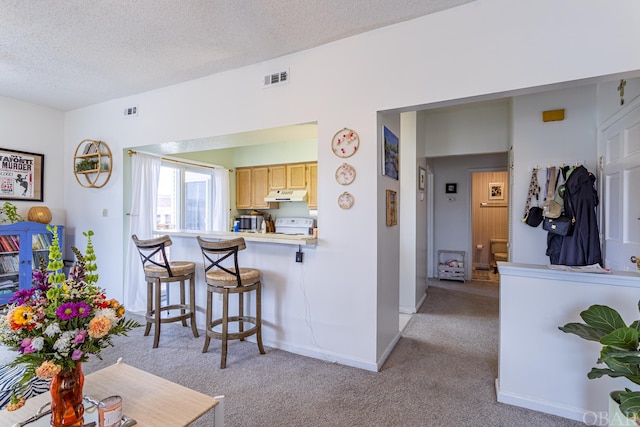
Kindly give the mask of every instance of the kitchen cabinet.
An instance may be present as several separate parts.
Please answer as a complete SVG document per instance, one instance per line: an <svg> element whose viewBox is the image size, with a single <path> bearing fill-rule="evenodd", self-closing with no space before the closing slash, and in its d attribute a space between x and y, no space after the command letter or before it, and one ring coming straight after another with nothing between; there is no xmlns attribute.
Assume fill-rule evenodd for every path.
<svg viewBox="0 0 640 427"><path fill-rule="evenodd" d="M0 305L7 304L10 298L19 290L32 288L32 270L40 266L40 256L46 264L49 259L49 249L53 236L51 232L46 229L46 224L24 221L0 226ZM63 247L63 226L57 228L60 247Z"/></svg>
<svg viewBox="0 0 640 427"><path fill-rule="evenodd" d="M246 167L236 168L236 209L274 209L279 207L279 203L265 202L264 199L269 191L269 168L266 166L258 167Z"/></svg>
<svg viewBox="0 0 640 427"><path fill-rule="evenodd" d="M251 184L252 186L251 179L252 177L251 168L236 168L236 209L252 209Z"/></svg>
<svg viewBox="0 0 640 427"><path fill-rule="evenodd" d="M299 164L286 164L287 176L287 189L307 189L307 184L306 163L301 163Z"/></svg>
<svg viewBox="0 0 640 427"><path fill-rule="evenodd" d="M264 198L269 194L269 168L265 166L263 167L256 167L252 168L252 208L258 208L267 209L270 207L270 203L264 201Z"/></svg>
<svg viewBox="0 0 640 427"><path fill-rule="evenodd" d="M270 190L279 190L287 188L287 165L274 165L269 167Z"/></svg>
<svg viewBox="0 0 640 427"><path fill-rule="evenodd" d="M308 163L306 169L307 176L308 206L309 209L318 209L317 196L317 185L318 181L317 174L317 162L312 163Z"/></svg>

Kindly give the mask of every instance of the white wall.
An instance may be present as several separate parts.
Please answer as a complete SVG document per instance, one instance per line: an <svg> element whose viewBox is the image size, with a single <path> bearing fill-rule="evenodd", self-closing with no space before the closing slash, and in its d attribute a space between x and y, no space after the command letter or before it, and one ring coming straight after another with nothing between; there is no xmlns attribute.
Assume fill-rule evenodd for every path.
<svg viewBox="0 0 640 427"><path fill-rule="evenodd" d="M542 169L537 173L541 188L540 207L544 196L544 186L547 166L573 165L577 162L592 172L596 173L596 85L589 85L568 89L516 97L513 101L514 175L512 196L514 219L511 251L513 262L536 264L549 264L549 258L545 255L547 242L547 234L541 227L533 228L519 221L523 216L532 170L536 165ZM565 108L565 120L554 122L543 122L541 118L542 111Z"/></svg>
<svg viewBox="0 0 640 427"><path fill-rule="evenodd" d="M0 146L6 149L44 154L43 202L29 201L10 201L18 208L18 213L26 219L29 208L36 205L45 205L52 211L52 224L65 225L66 219L64 201L64 184L60 178L63 172L64 154L61 148L64 142L64 116L62 112L50 108L38 106L4 97L0 97L0 135L2 139Z"/></svg>
<svg viewBox="0 0 640 427"><path fill-rule="evenodd" d="M391 317L387 314L398 309L398 280L382 280L381 272L395 268L396 258L381 258L379 248L390 237L383 217L385 178L380 175L377 111L423 105L640 69L640 57L630 54L633 41L640 39L640 3L633 0L620 0L614 9L606 0L568 0L560 4L552 0L522 3L505 0L484 0L260 64L70 112L65 117L64 163L57 171L64 179L64 195L69 221L78 233L93 228L102 284L118 297L122 292L124 221L123 200L123 149L128 147L318 121L320 240L314 259L305 263L308 288L315 291L308 297L316 333L328 337L323 347L348 359L372 365L379 364L388 348ZM71 171L73 149L85 137L107 141L114 154L114 170L109 184L101 189L83 189L76 184ZM328 145L334 133L346 126L357 130L362 141L360 151L349 160L359 175L350 190L357 200L353 208L343 212L335 202L342 189L332 176L342 160L333 155ZM291 84L264 92L254 84L257 75L284 65L291 69ZM140 113L136 119L121 119L122 107L137 103ZM284 316L282 338L295 351L295 344L287 334L287 324L295 319ZM335 67L346 58L354 58L347 67ZM109 217L101 216L104 207L109 207Z"/></svg>
<svg viewBox="0 0 640 427"><path fill-rule="evenodd" d="M424 121L423 125L426 130L426 151L423 156L432 157L491 153L496 152L507 152L509 144L510 116L510 104L508 98L494 101L475 103L441 110L425 111L421 113L421 117Z"/></svg>

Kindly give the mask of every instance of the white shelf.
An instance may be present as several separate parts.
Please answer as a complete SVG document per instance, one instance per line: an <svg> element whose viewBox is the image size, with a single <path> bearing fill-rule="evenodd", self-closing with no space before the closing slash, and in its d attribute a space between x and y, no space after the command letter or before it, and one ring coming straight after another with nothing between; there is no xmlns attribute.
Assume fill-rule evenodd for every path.
<svg viewBox="0 0 640 427"><path fill-rule="evenodd" d="M465 251L449 250L438 250L438 279L454 280L465 281Z"/></svg>

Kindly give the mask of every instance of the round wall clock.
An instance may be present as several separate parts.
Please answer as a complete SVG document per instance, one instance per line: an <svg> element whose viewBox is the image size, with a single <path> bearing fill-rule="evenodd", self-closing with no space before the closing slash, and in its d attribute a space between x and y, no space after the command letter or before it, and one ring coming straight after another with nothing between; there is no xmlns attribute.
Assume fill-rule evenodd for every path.
<svg viewBox="0 0 640 427"><path fill-rule="evenodd" d="M354 167L346 163L344 163L338 167L335 174L335 178L338 183L342 185L349 185L355 180L356 174Z"/></svg>
<svg viewBox="0 0 640 427"><path fill-rule="evenodd" d="M332 140L332 149L335 155L342 158L346 158L352 156L357 150L359 146L359 139L358 134L354 131L350 129L344 128L335 134Z"/></svg>
<svg viewBox="0 0 640 427"><path fill-rule="evenodd" d="M339 196L338 200L338 204L340 208L345 209L349 209L353 206L354 202L354 198L350 193L346 192L344 192Z"/></svg>

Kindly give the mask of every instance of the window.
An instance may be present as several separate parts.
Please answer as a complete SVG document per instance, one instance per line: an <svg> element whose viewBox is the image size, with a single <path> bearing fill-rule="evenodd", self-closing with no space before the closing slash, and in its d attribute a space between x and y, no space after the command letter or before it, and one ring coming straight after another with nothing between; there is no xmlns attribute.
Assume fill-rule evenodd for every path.
<svg viewBox="0 0 640 427"><path fill-rule="evenodd" d="M212 228L212 218L214 194L213 179L213 170L193 166L179 165L168 162L162 162L158 191L156 229L168 229L204 230Z"/></svg>

